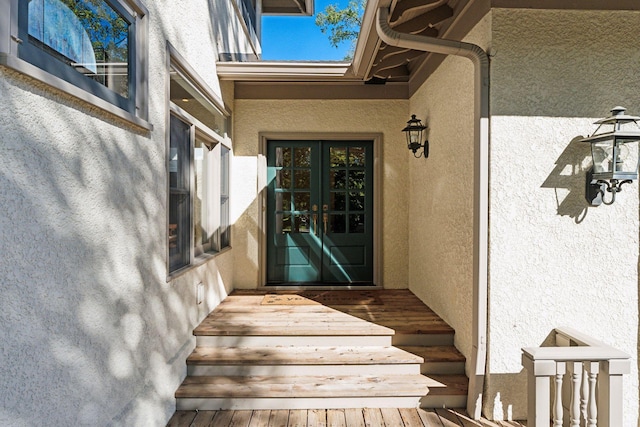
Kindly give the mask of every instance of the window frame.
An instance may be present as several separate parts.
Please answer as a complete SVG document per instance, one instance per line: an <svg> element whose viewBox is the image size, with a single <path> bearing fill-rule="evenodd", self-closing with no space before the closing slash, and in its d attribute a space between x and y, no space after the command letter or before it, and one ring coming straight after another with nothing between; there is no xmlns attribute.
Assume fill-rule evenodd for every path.
<svg viewBox="0 0 640 427"><path fill-rule="evenodd" d="M233 150L228 128L231 121L231 115L225 107L223 102L204 82L170 43L167 43L167 133L166 149L167 153L167 188L166 241L168 281L201 264L221 253L231 248L230 223L226 236L227 241L223 242L225 231L221 229L222 205L222 174L226 172L227 191L230 187L230 170ZM188 263L179 267L172 268L169 237L171 194L170 171L171 121L173 116L190 126L189 137L190 154L189 163L189 228ZM225 117L227 131L225 135L221 135L207 126L180 106L171 101L170 76L171 71L179 73L181 78L188 83L208 102ZM203 247L197 247L195 240L195 168L195 150L196 140L209 148L205 154L210 157L210 167L207 174L210 184L208 203L209 215L206 221L215 231L209 244ZM222 154L226 149L228 153L226 168L222 167ZM230 214L229 204L227 203L227 219Z"/></svg>
<svg viewBox="0 0 640 427"><path fill-rule="evenodd" d="M0 10L9 12L0 15L0 64L90 104L144 129L152 131L153 127L148 121L148 60L148 10L139 0L103 0L129 22L129 98L124 98L110 89L55 60L50 54L31 45L23 38L26 33L24 11L27 2L22 0L0 0Z"/></svg>

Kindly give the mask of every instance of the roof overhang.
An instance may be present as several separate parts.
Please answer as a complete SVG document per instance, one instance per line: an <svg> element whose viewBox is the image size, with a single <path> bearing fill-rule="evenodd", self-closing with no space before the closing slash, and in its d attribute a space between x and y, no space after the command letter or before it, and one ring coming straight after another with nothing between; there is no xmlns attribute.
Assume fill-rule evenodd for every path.
<svg viewBox="0 0 640 427"><path fill-rule="evenodd" d="M256 61L252 62L217 62L217 74L221 80L250 81L308 81L312 82L333 81L339 80L344 81L356 81L360 80L351 72L351 67L350 63L340 62L309 62L275 61L271 62L263 61Z"/></svg>
<svg viewBox="0 0 640 427"><path fill-rule="evenodd" d="M266 86L274 82L280 82L275 87L283 88L288 82L297 86L296 93L301 93L300 81L316 85L331 85L337 89L342 85L363 86L356 91L382 92L374 86L393 84L395 93L401 93L397 88L404 85L404 91L410 95L414 93L445 59L445 55L388 47L378 37L375 27L376 13L379 7L388 7L390 11L390 27L395 31L461 41L492 8L519 8L567 10L640 10L640 2L636 0L369 0L366 7L352 63L338 62L288 61L220 62L216 65L220 79L241 82L250 82L253 90L262 83ZM277 7L281 8L294 6L298 10L291 13L313 12L313 0L262 0L263 12L267 7L274 12Z"/></svg>
<svg viewBox="0 0 640 427"><path fill-rule="evenodd" d="M314 14L314 0L262 0L262 13L269 15L297 15L310 16Z"/></svg>

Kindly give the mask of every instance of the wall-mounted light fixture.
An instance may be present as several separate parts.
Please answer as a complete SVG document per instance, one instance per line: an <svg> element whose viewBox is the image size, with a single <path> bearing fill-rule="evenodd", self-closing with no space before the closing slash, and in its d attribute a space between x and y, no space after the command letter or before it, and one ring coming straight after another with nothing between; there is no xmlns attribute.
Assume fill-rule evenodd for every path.
<svg viewBox="0 0 640 427"><path fill-rule="evenodd" d="M416 115L412 115L410 120L407 122L407 126L401 131L405 133L408 149L412 151L415 157L418 158L423 156L427 158L429 154L429 143L427 139L422 145L422 133L427 127L420 122L422 120L416 119ZM422 153L417 153L420 148L424 149Z"/></svg>
<svg viewBox="0 0 640 427"><path fill-rule="evenodd" d="M588 202L593 206L597 206L603 203L609 206L615 202L616 194L622 190L622 185L629 183L638 178L640 135L639 116L625 115L626 109L622 107L616 107L611 110L612 116L599 120L595 124L599 125L595 132L590 136L581 140L591 144L593 165L587 174L586 189L585 194ZM605 191L612 194L610 202L604 200Z"/></svg>

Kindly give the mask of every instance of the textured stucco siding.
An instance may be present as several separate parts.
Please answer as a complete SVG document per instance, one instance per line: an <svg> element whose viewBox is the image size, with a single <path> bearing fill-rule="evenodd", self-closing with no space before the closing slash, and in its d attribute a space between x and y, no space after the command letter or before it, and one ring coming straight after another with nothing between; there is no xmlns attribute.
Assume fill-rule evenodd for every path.
<svg viewBox="0 0 640 427"><path fill-rule="evenodd" d="M2 284L0 303L0 378L0 426L67 425L164 426L175 408L174 392L186 373L185 360L194 345L191 329L228 293L232 285L233 252L228 251L167 284L166 277L166 140L167 98L166 43L167 39L213 89L220 94L215 70L216 44L212 22L217 22L221 2L199 1L149 1L149 121L154 127L152 132L141 132L126 123L8 69L0 68L0 147L0 231L0 277ZM205 303L196 306L196 282L205 283Z"/></svg>
<svg viewBox="0 0 640 427"><path fill-rule="evenodd" d="M428 159L410 159L409 166L410 174L409 235L409 277L410 289L456 330L455 345L469 359L472 347L473 261L474 139L474 67L471 61L463 57L448 56L440 66L410 99L410 111L429 125L428 138L430 142L430 154ZM490 34L490 16L486 16L470 33L464 40L486 48Z"/></svg>
<svg viewBox="0 0 640 427"><path fill-rule="evenodd" d="M584 199L585 172L590 167L589 148L576 140L594 131L593 120L609 115L609 109L619 104L627 107L630 113L639 113L640 64L640 13L634 12L542 11L497 9L492 12L491 113L490 283L490 312L488 370L485 398L485 412L488 416L526 418L526 375L521 365L521 347L542 345L556 326L570 326L632 355L632 373L624 378L625 426L636 426L638 422L638 196L637 183L627 186L612 206L588 207Z"/></svg>
<svg viewBox="0 0 640 427"><path fill-rule="evenodd" d="M232 185L233 191L236 196L232 216L236 220L233 232L235 264L238 268L235 274L234 283L236 287L254 288L260 284L258 260L260 249L260 225L258 207L259 182L264 186L265 178L258 180L260 133L295 132L299 136L305 133L343 134L349 139L348 133L382 134L382 175L380 180L382 187L382 206L383 260L382 285L386 288L407 288L408 229L407 224L407 210L409 195L407 191L407 161L406 144L400 131L407 119L408 101L396 100L244 100L235 101L234 112L234 146L236 154Z"/></svg>

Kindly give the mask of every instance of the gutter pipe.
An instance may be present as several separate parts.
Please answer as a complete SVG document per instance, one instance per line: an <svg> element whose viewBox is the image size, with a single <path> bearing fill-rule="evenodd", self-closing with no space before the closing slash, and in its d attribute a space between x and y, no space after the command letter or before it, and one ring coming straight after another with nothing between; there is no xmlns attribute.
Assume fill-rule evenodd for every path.
<svg viewBox="0 0 640 427"><path fill-rule="evenodd" d="M474 261L473 306L473 333L472 354L469 371L469 385L467 403L467 411L475 420L481 417L487 354L488 292L489 180L489 60L487 53L480 47L474 44L432 37L400 33L391 29L389 25L389 10L385 7L379 7L377 12L376 29L378 35L387 45L427 52L466 57L474 63L474 175Z"/></svg>

